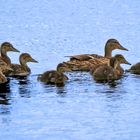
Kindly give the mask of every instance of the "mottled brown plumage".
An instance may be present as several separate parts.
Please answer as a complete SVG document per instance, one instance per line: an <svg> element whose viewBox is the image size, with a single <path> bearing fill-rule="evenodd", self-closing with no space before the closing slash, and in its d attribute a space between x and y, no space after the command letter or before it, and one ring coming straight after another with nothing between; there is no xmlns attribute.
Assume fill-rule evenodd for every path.
<svg viewBox="0 0 140 140"><path fill-rule="evenodd" d="M121 65L119 64L127 64L131 65L130 64L123 56L119 54L120 55L116 55L110 59L108 65L106 64L101 65L95 69L93 73L92 72L93 78L97 81L105 81L116 80L120 78L121 77L123 73L122 72L118 67Z"/></svg>
<svg viewBox="0 0 140 140"><path fill-rule="evenodd" d="M26 53L22 53L19 58L19 60L20 64L11 64L11 68L14 70L8 75L13 76L26 76L30 74L31 72L30 68L28 67L27 63L30 62L39 63L34 59L32 58L30 54Z"/></svg>
<svg viewBox="0 0 140 140"><path fill-rule="evenodd" d="M7 79L4 74L0 71L0 84L6 83L7 81Z"/></svg>
<svg viewBox="0 0 140 140"><path fill-rule="evenodd" d="M68 78L64 73L66 71L72 71L70 69L65 66L65 64L62 63L58 64L58 65L56 70L53 70L47 71L42 74L38 76L38 80L47 84L53 84L60 85L64 85L64 82L69 79Z"/></svg>
<svg viewBox="0 0 140 140"><path fill-rule="evenodd" d="M70 56L70 61L64 62L67 66L68 67L70 67L72 71L89 71L92 66L95 66L100 64L104 64L108 63L110 57L111 59L112 55L112 51L116 49L124 50L128 50L126 48L122 47L120 43L115 39L109 39L106 43L105 48L105 52L104 56L102 56L95 54L84 54L80 55Z"/></svg>
<svg viewBox="0 0 140 140"><path fill-rule="evenodd" d="M11 66L6 65L8 66L5 66L5 62L1 60L0 61L0 84L8 82L7 81L7 79L3 73L3 71L7 70L11 71L13 70L9 67Z"/></svg>

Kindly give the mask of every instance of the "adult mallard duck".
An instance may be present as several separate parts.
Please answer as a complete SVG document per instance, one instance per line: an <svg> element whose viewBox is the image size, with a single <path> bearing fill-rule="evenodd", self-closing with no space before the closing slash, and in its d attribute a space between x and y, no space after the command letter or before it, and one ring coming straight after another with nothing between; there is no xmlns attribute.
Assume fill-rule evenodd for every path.
<svg viewBox="0 0 140 140"><path fill-rule="evenodd" d="M112 51L116 49L124 50L128 51L129 50L125 48L115 39L110 39L106 42L105 47L105 52L104 56L102 56L95 54L84 54L80 55L70 56L70 61L65 62L63 63L68 64L66 65L72 69L70 70L77 71L77 70L84 71L89 71L91 66L94 65L94 66L100 64L108 63L109 60L112 56Z"/></svg>
<svg viewBox="0 0 140 140"><path fill-rule="evenodd" d="M72 70L68 68L65 64L61 63L57 65L57 69L56 70L52 70L44 72L43 74L39 75L37 79L42 82L46 83L47 84L53 84L60 85L64 85L64 82L69 79L68 78L64 73L66 71L70 71Z"/></svg>
<svg viewBox="0 0 140 140"><path fill-rule="evenodd" d="M30 54L26 53L22 53L19 58L19 60L20 64L11 64L11 68L14 70L8 75L13 76L26 76L30 74L31 72L30 68L28 67L27 62L31 62L38 63L36 60L32 58Z"/></svg>
<svg viewBox="0 0 140 140"><path fill-rule="evenodd" d="M3 73L7 75L9 72L9 70L5 68L8 67L10 64L11 66L11 61L9 57L7 56L7 52L11 51L14 52L19 52L19 50L18 50L15 48L14 48L12 44L8 42L5 42L1 44L0 53L1 51L0 61L4 61L6 63L1 66L0 67L4 67L1 69L3 69Z"/></svg>
<svg viewBox="0 0 140 140"><path fill-rule="evenodd" d="M128 70L127 71L131 73L140 75L140 62L139 62L135 64Z"/></svg>
<svg viewBox="0 0 140 140"><path fill-rule="evenodd" d="M121 69L119 69L120 64L126 64L131 65L122 55L118 54L111 58L108 65L107 64L101 65L95 69L93 73L92 74L93 78L97 81L106 81L115 80L119 79L122 75L123 74Z"/></svg>
<svg viewBox="0 0 140 140"><path fill-rule="evenodd" d="M128 49L124 48L119 42L118 40L114 39L111 39L107 40L107 41L105 45L104 56L99 55L95 54L83 54L77 55L69 56L71 61L73 60L77 60L82 61L91 59L96 58L100 58L104 57L111 58L112 56L112 51L116 49L124 50L128 51Z"/></svg>
<svg viewBox="0 0 140 140"><path fill-rule="evenodd" d="M21 52L15 48L14 48L12 44L8 42L5 42L1 44L1 50L0 48L1 54L0 60L1 59L9 65L10 63L11 65L11 60L10 59L7 55L7 52L11 51L14 52Z"/></svg>

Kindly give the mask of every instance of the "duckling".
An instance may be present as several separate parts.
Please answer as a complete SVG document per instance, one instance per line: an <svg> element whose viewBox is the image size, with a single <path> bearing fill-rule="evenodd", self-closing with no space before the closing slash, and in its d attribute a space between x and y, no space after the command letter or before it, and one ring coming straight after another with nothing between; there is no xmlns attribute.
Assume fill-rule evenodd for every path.
<svg viewBox="0 0 140 140"><path fill-rule="evenodd" d="M70 71L72 70L68 68L64 63L61 63L57 65L57 69L55 70L53 70L47 71L42 74L38 76L37 80L38 80L47 84L53 84L60 85L64 85L64 82L68 80L68 78L64 73L64 72L69 71Z"/></svg>
<svg viewBox="0 0 140 140"><path fill-rule="evenodd" d="M121 64L126 64L131 65L122 55L118 54L111 58L108 65L106 64L105 66L105 64L100 66L96 68L92 75L93 75L93 78L97 81L110 81L119 79L122 75L123 74L122 71L117 67Z"/></svg>
<svg viewBox="0 0 140 140"><path fill-rule="evenodd" d="M95 65L94 66L101 64L108 63L109 60L112 56L112 51L116 49L124 50L128 51L129 50L125 48L115 39L110 39L106 42L105 47L105 52L104 56L102 56L95 54L85 54L81 55L71 56L70 61L65 62L65 64L67 64L69 68L70 66L72 70L75 71L89 71L91 66Z"/></svg>
<svg viewBox="0 0 140 140"><path fill-rule="evenodd" d="M104 52L105 52L104 56L99 55L95 54L84 54L78 55L68 56L66 57L70 57L71 62L73 60L77 60L82 61L86 60L86 61L90 59L99 58L105 57L110 58L112 57L112 51L116 49L124 50L128 51L128 49L124 48L119 42L118 40L114 39L108 39L105 45L105 49Z"/></svg>
<svg viewBox="0 0 140 140"><path fill-rule="evenodd" d="M140 62L139 62L135 64L128 70L127 71L134 74L138 74L139 76L140 72Z"/></svg>
<svg viewBox="0 0 140 140"><path fill-rule="evenodd" d="M27 62L31 62L38 63L38 61L37 61L31 57L31 55L27 53L22 53L19 58L19 60L20 64L11 64L11 68L13 69L13 72L10 73L9 76L26 76L30 74L31 72L30 68L27 66Z"/></svg>

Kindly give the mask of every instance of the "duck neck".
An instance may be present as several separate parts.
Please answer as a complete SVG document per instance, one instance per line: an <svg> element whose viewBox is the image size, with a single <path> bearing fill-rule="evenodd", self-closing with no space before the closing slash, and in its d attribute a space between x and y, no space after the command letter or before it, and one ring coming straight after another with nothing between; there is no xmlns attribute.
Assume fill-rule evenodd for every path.
<svg viewBox="0 0 140 140"><path fill-rule="evenodd" d="M105 49L105 53L104 57L111 58L112 56L112 51L106 44Z"/></svg>
<svg viewBox="0 0 140 140"><path fill-rule="evenodd" d="M30 72L30 68L28 67L27 62L21 59L20 60L20 64L25 70L26 71Z"/></svg>
<svg viewBox="0 0 140 140"><path fill-rule="evenodd" d="M115 69L120 66L120 63L113 57L112 57L109 62L109 66L113 67Z"/></svg>
<svg viewBox="0 0 140 140"><path fill-rule="evenodd" d="M57 71L61 73L63 73L63 68L59 67L57 67Z"/></svg>
<svg viewBox="0 0 140 140"><path fill-rule="evenodd" d="M3 49L1 49L1 56L4 61L8 64L11 64L11 60L10 59L7 55L7 51L6 51Z"/></svg>

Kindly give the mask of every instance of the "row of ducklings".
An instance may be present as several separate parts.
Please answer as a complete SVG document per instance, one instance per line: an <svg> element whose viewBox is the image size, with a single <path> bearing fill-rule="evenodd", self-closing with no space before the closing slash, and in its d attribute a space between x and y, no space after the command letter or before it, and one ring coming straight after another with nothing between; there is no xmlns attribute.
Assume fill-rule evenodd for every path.
<svg viewBox="0 0 140 140"><path fill-rule="evenodd" d="M12 52L21 52L15 48L14 48L12 44L8 42L5 42L1 44L0 53L1 51L0 62L0 83L6 83L7 81L6 75L7 76L26 76L30 74L31 72L30 68L28 67L27 62L33 62L37 63L37 61L31 57L31 55L27 53L22 53L19 58L19 63L21 64L15 64L11 63L11 61L7 54L7 53L11 51Z"/></svg>
<svg viewBox="0 0 140 140"><path fill-rule="evenodd" d="M101 81L101 82L105 81L109 82L108 81L116 80L120 79L124 72L124 70L121 66L121 64L126 64L131 65L124 57L123 55L119 54L118 54L113 57L112 56L112 51L116 49L118 49L128 51L128 49L124 48L119 42L118 40L114 39L110 39L106 42L105 47L105 52L104 56L103 56L96 54L83 54L71 56L67 56L71 58L70 59L69 61L58 64L57 69L58 70L48 71L47 71L42 74L37 79L48 84L64 84L65 81L69 79L68 78L67 76L63 74L64 72L75 71L90 71L90 73L96 81ZM132 73L139 74L140 74L140 63L136 63L138 64L133 65L128 71Z"/></svg>
<svg viewBox="0 0 140 140"><path fill-rule="evenodd" d="M128 51L129 50L125 48L115 39L110 39L106 42L105 47L105 55L103 56L95 54L85 54L70 56L70 60L66 62L59 63L56 70L47 71L42 74L39 75L37 79L42 82L49 84L64 84L64 82L69 79L68 78L64 73L64 72L77 71L90 71L91 74L95 80L100 81L105 81L116 80L120 78L123 75L124 71L120 64L131 64L120 54L116 55L112 58L112 51L116 49L124 50ZM20 64L12 64L10 59L7 55L7 52L11 51L16 52L20 52L15 48L14 48L12 44L8 42L5 42L1 44L1 48L0 67L0 83L3 83L7 81L5 75L8 76L25 76L29 75L31 71L29 67L27 66L27 62L33 62L37 63L37 61L31 57L28 53L22 53L19 58L19 60ZM133 66L128 70L132 73L140 74L140 63L137 63L137 64Z"/></svg>

